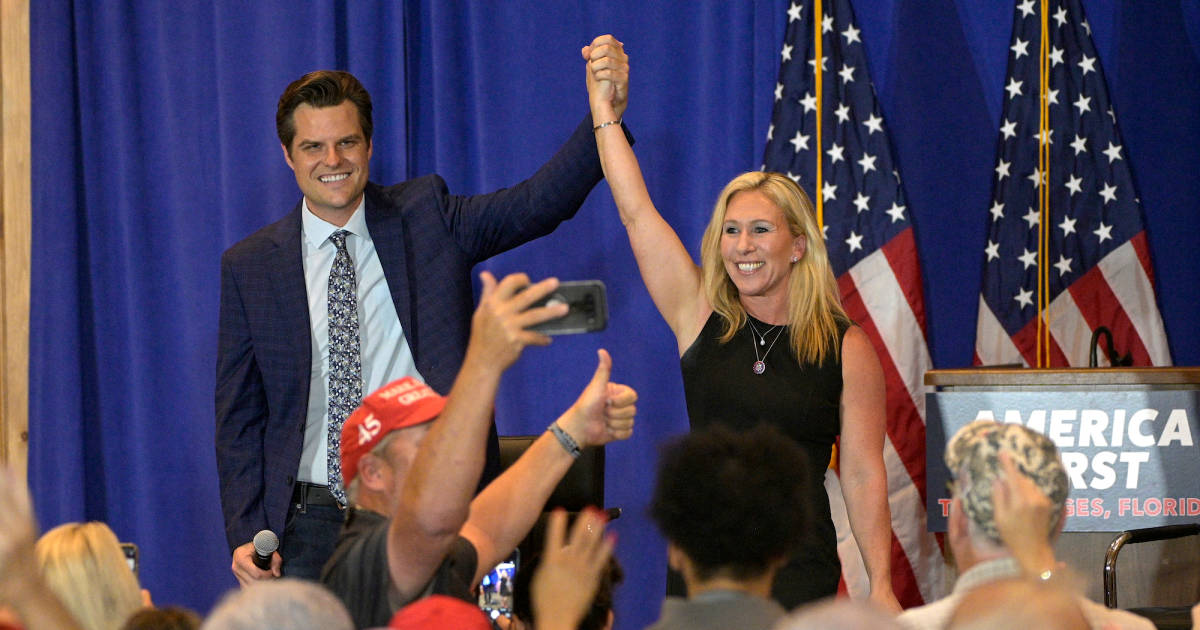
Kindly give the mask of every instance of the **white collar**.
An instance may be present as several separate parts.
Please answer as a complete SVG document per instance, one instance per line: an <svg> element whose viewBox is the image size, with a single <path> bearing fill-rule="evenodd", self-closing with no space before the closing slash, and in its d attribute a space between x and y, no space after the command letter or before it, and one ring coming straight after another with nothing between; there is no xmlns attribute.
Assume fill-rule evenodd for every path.
<svg viewBox="0 0 1200 630"><path fill-rule="evenodd" d="M302 230L305 237L312 247L318 248L327 241L330 235L339 230L345 230L363 239L370 239L365 219L365 195L358 206L347 221L345 225L340 227L328 222L312 213L307 204L306 198L302 202Z"/></svg>

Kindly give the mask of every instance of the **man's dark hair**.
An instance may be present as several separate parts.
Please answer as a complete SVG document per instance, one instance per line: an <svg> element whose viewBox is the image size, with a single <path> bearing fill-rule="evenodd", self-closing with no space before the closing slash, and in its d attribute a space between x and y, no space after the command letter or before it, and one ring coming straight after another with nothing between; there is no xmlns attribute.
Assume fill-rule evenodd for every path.
<svg viewBox="0 0 1200 630"><path fill-rule="evenodd" d="M624 572L614 556L609 559L607 567L601 577L595 596L587 613L580 623L577 630L601 630L606 626L609 612L614 608L614 589L624 580ZM540 565L541 557L540 552L522 563L514 578L513 589L513 615L535 630L538 626L533 611L530 589L532 577Z"/></svg>
<svg viewBox="0 0 1200 630"><path fill-rule="evenodd" d="M804 540L809 510L807 462L805 454L797 444L770 425L760 425L743 433L717 426L693 432L666 448L662 454L650 514L668 540L681 549L695 565L699 579L708 579L719 573L741 580L762 576L775 561L786 559Z"/></svg>
<svg viewBox="0 0 1200 630"><path fill-rule="evenodd" d="M358 80L352 74L342 71L318 70L307 74L288 85L279 100L276 117L277 133L282 144L290 154L291 145L296 132L294 116L295 109L305 103L315 108L334 107L349 99L355 105L364 137L369 146L372 137L373 129L372 106L370 95Z"/></svg>

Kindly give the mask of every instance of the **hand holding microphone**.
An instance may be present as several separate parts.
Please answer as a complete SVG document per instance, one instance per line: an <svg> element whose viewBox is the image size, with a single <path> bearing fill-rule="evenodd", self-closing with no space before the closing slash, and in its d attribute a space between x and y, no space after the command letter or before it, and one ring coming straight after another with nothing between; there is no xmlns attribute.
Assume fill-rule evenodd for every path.
<svg viewBox="0 0 1200 630"><path fill-rule="evenodd" d="M262 530L255 536L253 541L245 543L234 550L232 557L231 569L240 584L244 586L254 581L281 577L281 558L278 553L279 540L276 534L268 530Z"/></svg>
<svg viewBox="0 0 1200 630"><path fill-rule="evenodd" d="M253 564L264 571L271 571L271 566L272 556L279 546L279 540L275 533L269 530L262 530L256 534L253 540L254 553L252 558Z"/></svg>

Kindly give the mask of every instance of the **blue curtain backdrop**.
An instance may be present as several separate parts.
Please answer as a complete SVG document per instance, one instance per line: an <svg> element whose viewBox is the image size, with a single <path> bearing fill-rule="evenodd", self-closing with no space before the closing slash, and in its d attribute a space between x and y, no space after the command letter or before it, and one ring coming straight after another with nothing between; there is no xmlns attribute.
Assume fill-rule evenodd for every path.
<svg viewBox="0 0 1200 630"><path fill-rule="evenodd" d="M579 46L608 31L626 42L633 72L628 120L652 195L694 253L715 193L736 173L758 167L768 125L788 1L746 3L622 0L604 4L549 1L281 2L100 2L45 0L31 4L34 193L30 392L30 478L42 527L82 519L103 520L142 549L142 579L160 601L206 610L233 582L222 531L214 461L212 400L220 254L226 247L289 210L299 197L272 127L276 99L286 84L312 68L344 68L357 74L374 96L376 116L373 180L385 183L438 171L458 193L486 192L526 177L550 155L586 111ZM998 0L858 0L854 5L917 228L935 366L969 366L1012 8ZM495 272L604 279L610 290L611 326L603 333L558 339L550 348L531 349L505 379L496 413L502 434L537 433L572 401L591 373L597 346L613 351L616 377L641 391L638 435L608 449L608 504L626 509L615 527L628 578L618 595L618 628L640 628L656 617L663 586L663 543L644 514L660 442L687 430L676 348L642 285L606 187L601 183L578 217L551 235L486 263ZM1161 308L1177 365L1200 365L1200 266L1194 254L1200 222L1200 3L1084 0L1145 210Z"/></svg>

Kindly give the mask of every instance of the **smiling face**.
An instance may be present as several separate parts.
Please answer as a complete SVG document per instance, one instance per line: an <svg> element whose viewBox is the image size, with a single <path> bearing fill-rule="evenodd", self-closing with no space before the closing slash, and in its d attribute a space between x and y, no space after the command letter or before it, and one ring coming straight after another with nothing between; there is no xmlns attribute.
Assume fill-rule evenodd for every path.
<svg viewBox="0 0 1200 630"><path fill-rule="evenodd" d="M786 301L793 256L799 260L805 253L805 237L793 236L781 209L760 191L751 190L736 193L728 202L722 227L720 250L726 272L736 287L741 299L763 298Z"/></svg>
<svg viewBox="0 0 1200 630"><path fill-rule="evenodd" d="M360 202L369 176L368 164L372 153L371 144L364 135L355 105L348 100L336 106L317 108L304 103L296 108L293 114L295 134L290 147L284 147L285 159L294 172L298 185L305 197L309 208L315 215L338 226L344 225Z"/></svg>

